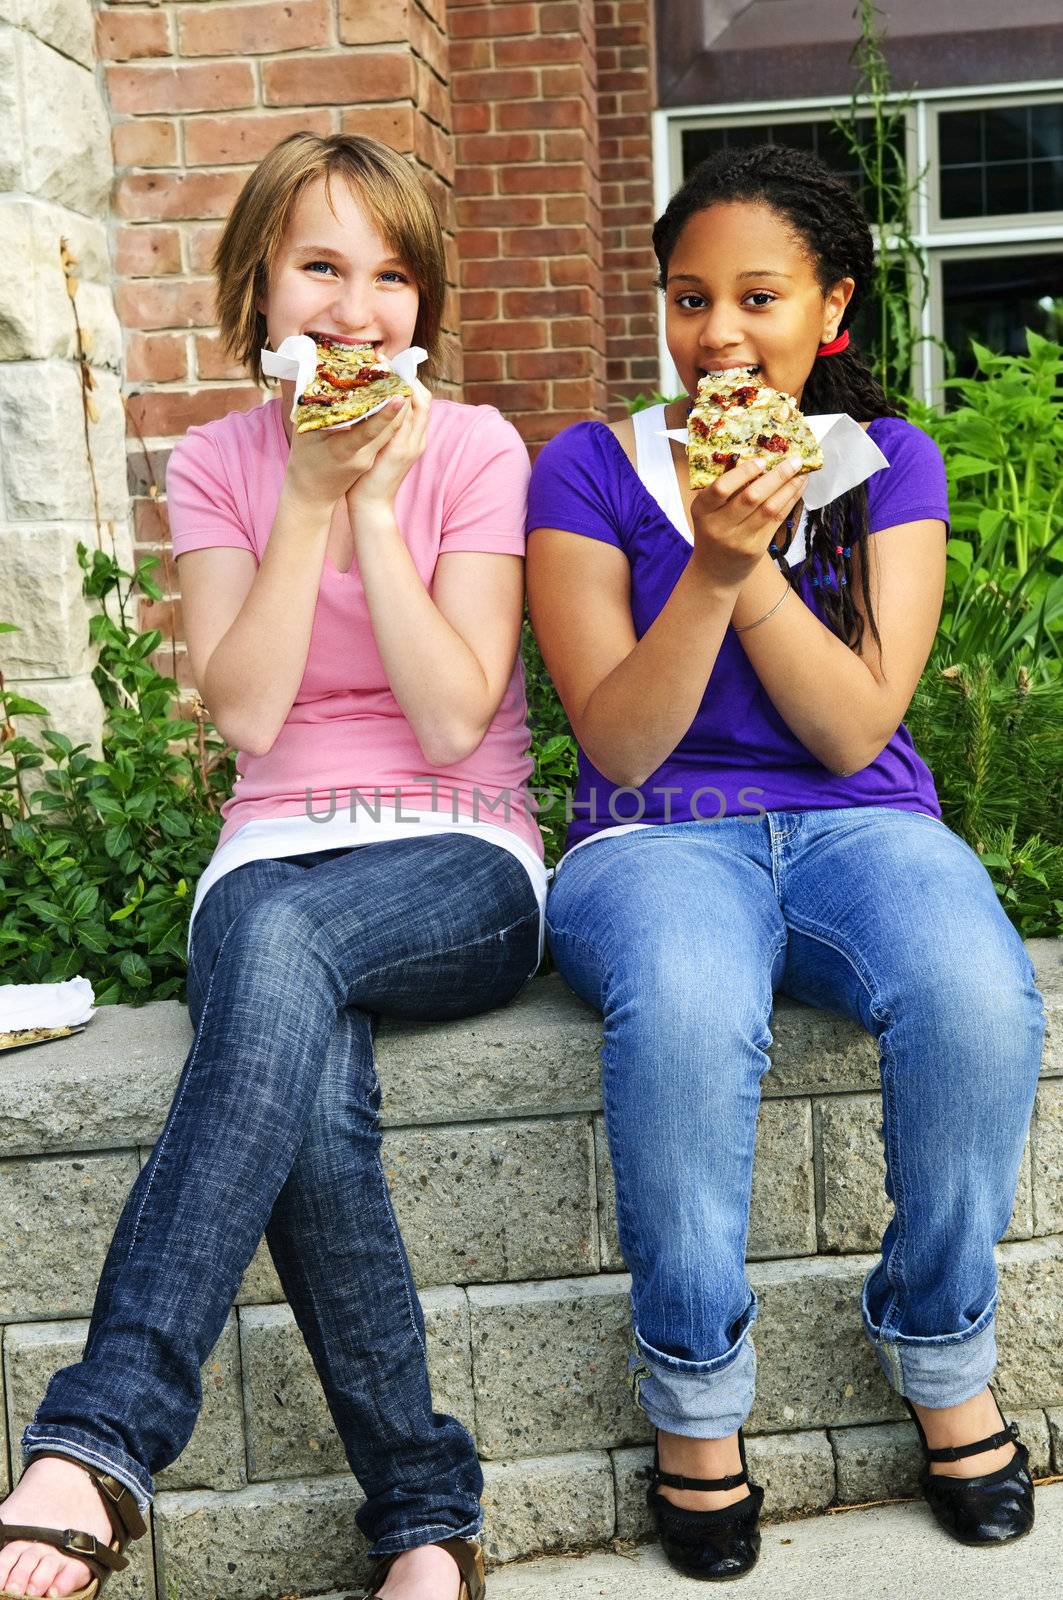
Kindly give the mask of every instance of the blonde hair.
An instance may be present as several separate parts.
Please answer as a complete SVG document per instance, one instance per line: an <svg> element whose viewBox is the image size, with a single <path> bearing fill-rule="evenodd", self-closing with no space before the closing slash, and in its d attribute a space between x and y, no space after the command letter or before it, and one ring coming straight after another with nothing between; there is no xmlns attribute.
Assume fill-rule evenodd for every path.
<svg viewBox="0 0 1063 1600"><path fill-rule="evenodd" d="M311 182L324 177L327 190L334 175L345 179L378 232L412 274L420 294L414 342L426 348L430 358L437 355L446 284L445 250L441 228L432 204L409 163L381 142L366 136L344 135L318 136L304 131L285 138L255 168L238 197L216 249L214 260L219 327L228 350L249 368L255 381L262 382L260 351L267 339L266 319L255 304L267 295L273 267L298 197Z"/></svg>

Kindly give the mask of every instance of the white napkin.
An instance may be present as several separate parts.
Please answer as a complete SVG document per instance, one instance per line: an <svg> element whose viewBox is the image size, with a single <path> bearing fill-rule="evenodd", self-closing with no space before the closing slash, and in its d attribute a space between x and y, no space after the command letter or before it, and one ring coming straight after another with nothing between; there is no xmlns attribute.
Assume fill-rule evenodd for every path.
<svg viewBox="0 0 1063 1600"><path fill-rule="evenodd" d="M295 389L291 414L293 418L300 395L313 379L317 363L317 348L314 340L308 335L293 335L286 338L276 352L264 349L260 353L261 367L264 375L294 381ZM418 367L427 357L427 350L414 346L390 358L378 353L374 360L381 366L389 368L410 384L415 379ZM384 407L390 401L387 398L352 421L330 425L329 431L339 431L356 425Z"/></svg>
<svg viewBox="0 0 1063 1600"><path fill-rule="evenodd" d="M94 1016L94 992L89 979L78 976L62 982L54 983L0 985L0 1033L31 1029L76 1026L86 1022Z"/></svg>
<svg viewBox="0 0 1063 1600"><path fill-rule="evenodd" d="M825 465L806 476L803 506L810 511L820 509L845 492L863 482L875 472L889 465L887 459L868 434L853 418L846 414L825 414L805 417L822 450ZM687 429L669 429L666 436L686 446Z"/></svg>

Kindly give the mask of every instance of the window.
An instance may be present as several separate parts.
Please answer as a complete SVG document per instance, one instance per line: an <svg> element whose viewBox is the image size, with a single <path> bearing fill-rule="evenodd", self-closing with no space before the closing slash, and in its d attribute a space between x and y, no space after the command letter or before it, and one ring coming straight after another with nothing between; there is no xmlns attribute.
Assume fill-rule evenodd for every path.
<svg viewBox="0 0 1063 1600"><path fill-rule="evenodd" d="M943 340L962 375L971 372L970 337L1002 352L1024 349L1023 328L1029 326L1048 337L1063 337L1063 82L1047 86L987 88L974 93L951 90L929 91L911 100L905 110L908 170L927 172L909 226L927 261L930 293L922 314L922 358L913 380L925 398L939 393L945 365L933 339ZM771 141L811 150L860 187L860 174L833 116L847 113L847 103L818 100L678 113L656 112L659 198L673 191L696 164L717 149ZM662 346L663 387L675 386Z"/></svg>

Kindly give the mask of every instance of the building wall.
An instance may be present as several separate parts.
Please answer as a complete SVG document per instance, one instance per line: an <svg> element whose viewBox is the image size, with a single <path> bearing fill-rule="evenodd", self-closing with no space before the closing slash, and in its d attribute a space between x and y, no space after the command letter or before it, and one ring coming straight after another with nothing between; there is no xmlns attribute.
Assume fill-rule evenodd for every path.
<svg viewBox="0 0 1063 1600"><path fill-rule="evenodd" d="M371 133L413 159L435 202L448 238L450 283L441 390L498 407L516 423L532 450L570 421L618 412L622 398L654 385L656 370L649 117L652 101L652 0L208 0L191 4L103 0L94 17L98 64L97 125L110 121L114 172L110 230L127 412L127 463L138 555L159 555L165 600L141 602L141 626L158 626L168 638L158 664L191 687L162 493L167 452L188 427L261 402L262 395L229 360L216 334L211 259L226 216L253 166L279 139L298 129ZM64 4L88 10L85 0L33 0L44 9ZM93 61L87 23L82 28L86 74Z"/></svg>
<svg viewBox="0 0 1063 1600"><path fill-rule="evenodd" d="M107 113L95 78L91 10L87 0L0 0L0 403L0 619L16 624L20 632L0 635L0 666L9 687L49 709L47 724L98 749L103 709L90 675L96 656L88 641L88 614L76 552L79 542L129 557L120 382L121 337L113 300L106 224L112 167ZM45 719L19 716L17 731L32 735ZM84 364L80 363L74 309L82 325Z"/></svg>
<svg viewBox="0 0 1063 1600"><path fill-rule="evenodd" d="M280 139L297 130L373 134L415 161L449 237L449 280L456 281L446 0L259 0L254 3L141 4L103 3L97 17L97 46L110 106L116 177L113 206L118 305L125 336L129 466L138 554L162 555L161 583L169 598L141 604L141 626L159 626L174 644L160 652L160 665L190 686L175 572L169 558L162 489L168 448L189 427L259 403L263 396L228 359L215 331L211 260L227 214L252 168ZM461 390L461 356L453 294L449 301L441 375L445 392Z"/></svg>

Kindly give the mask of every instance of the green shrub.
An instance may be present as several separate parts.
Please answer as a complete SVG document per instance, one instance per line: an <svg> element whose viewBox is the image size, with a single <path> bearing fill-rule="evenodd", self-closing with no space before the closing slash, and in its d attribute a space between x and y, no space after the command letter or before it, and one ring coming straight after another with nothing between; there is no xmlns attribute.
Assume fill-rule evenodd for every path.
<svg viewBox="0 0 1063 1600"><path fill-rule="evenodd" d="M99 1004L183 996L187 930L195 882L211 856L220 827L219 810L234 781L234 761L201 713L196 721L175 717L178 683L160 674L147 659L162 641L158 630L137 634L128 617L134 583L150 598L162 598L150 575L155 559L140 564L134 579L105 554L78 549L87 593L103 606L90 624L90 636L101 648L93 676L107 709L102 759L95 760L61 733L43 732L44 750L14 730L14 716L47 714L43 705L0 687L0 718L7 736L0 743L0 888L5 910L0 927L0 967L10 982L60 981L80 972L91 980ZM30 790L25 777L38 768L44 785Z"/></svg>

